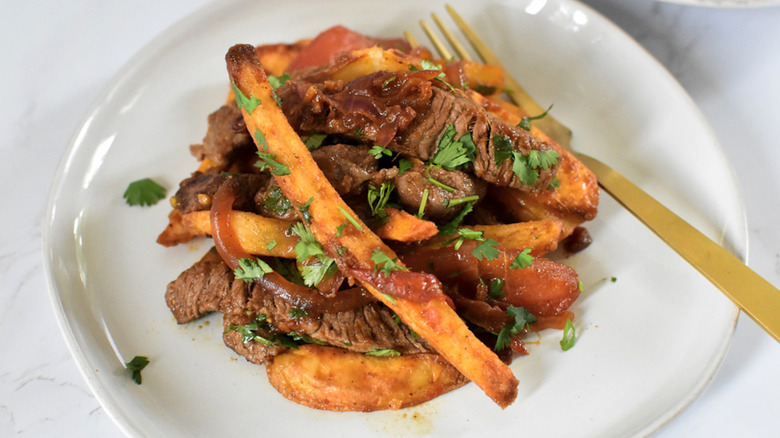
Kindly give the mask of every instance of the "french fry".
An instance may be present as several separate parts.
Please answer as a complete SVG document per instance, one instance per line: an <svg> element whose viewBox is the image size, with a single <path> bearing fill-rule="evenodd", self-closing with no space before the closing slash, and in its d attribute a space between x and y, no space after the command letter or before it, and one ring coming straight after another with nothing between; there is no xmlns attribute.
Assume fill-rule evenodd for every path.
<svg viewBox="0 0 780 438"><path fill-rule="evenodd" d="M397 258L394 252L363 224L330 184L317 166L308 150L290 125L273 97L273 90L268 82L254 47L249 45L238 45L231 48L226 56L228 72L233 83L247 101L240 105L248 130L252 134L261 153L269 154L274 161L275 178L284 194L299 211L305 204L311 221L309 227L317 239L345 272L371 272L377 267L372 258L373 251L380 250L391 260ZM423 338L452 365L477 385L501 407L506 407L516 399L518 381L507 366L486 346L478 340L444 299L415 301L403 296L393 297L392 290L380 291L365 280L364 285L376 298L395 311L404 323ZM337 228L346 223L340 236L336 236Z"/></svg>
<svg viewBox="0 0 780 438"><path fill-rule="evenodd" d="M382 239L392 240L402 242L413 242L426 240L438 234L439 231L435 223L420 219L406 211L393 208L386 208L385 210L388 216L388 220L380 227L375 230L376 234Z"/></svg>
<svg viewBox="0 0 780 438"><path fill-rule="evenodd" d="M438 355L432 354L417 354L389 357L376 357L332 347L309 344L277 356L266 367L269 382L285 397L295 402L312 408L336 411L360 411L365 412L388 409L395 410L422 403L464 385L468 381L457 370Z"/></svg>
<svg viewBox="0 0 780 438"><path fill-rule="evenodd" d="M484 232L483 238L495 240L500 248L511 250L519 250L530 249L533 256L539 256L554 251L557 247L562 237L564 229L562 222L552 219L540 220L498 225L476 225L464 227L471 230ZM420 246L420 250L440 247L449 240L457 236L446 236L438 235L425 242Z"/></svg>
<svg viewBox="0 0 780 438"><path fill-rule="evenodd" d="M258 45L256 48L258 55L267 73L278 77L282 75L293 60L300 54L301 50L311 42L311 39L303 39L291 44L283 43Z"/></svg>
<svg viewBox="0 0 780 438"><path fill-rule="evenodd" d="M295 222L280 219L264 217L253 213L234 210L231 214L231 226L241 246L246 252L256 255L290 258L295 258L294 248L300 239L293 234L287 232ZM188 213L182 216L182 223L192 233L198 236L206 236L212 234L209 210Z"/></svg>

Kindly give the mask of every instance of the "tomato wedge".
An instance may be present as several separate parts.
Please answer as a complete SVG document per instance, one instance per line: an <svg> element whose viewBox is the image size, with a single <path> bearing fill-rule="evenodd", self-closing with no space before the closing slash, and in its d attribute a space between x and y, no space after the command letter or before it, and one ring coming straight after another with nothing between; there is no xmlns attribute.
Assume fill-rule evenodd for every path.
<svg viewBox="0 0 780 438"><path fill-rule="evenodd" d="M298 55L287 68L288 72L310 67L326 65L332 63L340 53L361 49L379 45L386 48L397 48L403 51L410 51L409 43L402 39L380 39L369 37L351 30L341 25L337 25L325 30L313 39Z"/></svg>

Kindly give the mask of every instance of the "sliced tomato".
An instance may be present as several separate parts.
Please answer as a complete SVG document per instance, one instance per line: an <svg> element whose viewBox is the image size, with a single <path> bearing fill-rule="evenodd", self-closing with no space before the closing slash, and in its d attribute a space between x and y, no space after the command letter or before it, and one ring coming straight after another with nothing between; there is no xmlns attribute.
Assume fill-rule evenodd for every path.
<svg viewBox="0 0 780 438"><path fill-rule="evenodd" d="M337 25L325 30L317 36L305 47L301 51L297 58L293 60L287 68L288 72L304 68L325 65L332 63L338 55L344 52L371 47L378 44L386 48L397 48L404 51L409 51L409 44L404 39L380 39L369 37L351 30L341 25Z"/></svg>

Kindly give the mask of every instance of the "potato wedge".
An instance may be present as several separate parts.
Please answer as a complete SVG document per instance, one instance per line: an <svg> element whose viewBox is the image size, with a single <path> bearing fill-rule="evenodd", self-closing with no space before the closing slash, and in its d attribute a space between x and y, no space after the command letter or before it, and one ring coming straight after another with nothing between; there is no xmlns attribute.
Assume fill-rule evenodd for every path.
<svg viewBox="0 0 780 438"><path fill-rule="evenodd" d="M388 221L374 231L382 239L392 240L402 242L413 242L426 240L438 234L438 229L435 223L425 220L420 219L406 211L393 208L386 208L385 210L388 216Z"/></svg>
<svg viewBox="0 0 780 438"><path fill-rule="evenodd" d="M231 226L239 242L245 251L254 255L295 258L294 248L300 239L295 235L287 232L295 222L261 216L253 213L238 211L231 211ZM207 236L211 234L211 222L208 210L188 213L182 216L182 224L192 233L199 236Z"/></svg>
<svg viewBox="0 0 780 438"><path fill-rule="evenodd" d="M538 256L554 251L562 238L564 230L562 222L552 219L540 220L498 225L477 225L464 227L476 231L483 231L483 238L495 240L500 248L512 250L523 250L527 248L531 250L531 255ZM425 242L420 246L420 250L440 247L449 240L456 236L444 236L438 235Z"/></svg>
<svg viewBox="0 0 780 438"><path fill-rule="evenodd" d="M464 385L467 381L465 377L437 354L418 354L389 357L376 357L332 347L309 344L277 356L266 367L269 382L285 397L295 402L312 408L334 411L360 411L365 412L389 409L395 410L419 404Z"/></svg>
<svg viewBox="0 0 780 438"><path fill-rule="evenodd" d="M305 204L310 230L346 275L369 274L378 267L371 256L379 251L390 260L397 259L395 253L361 222L326 179L276 103L271 87L253 46L238 45L232 47L226 56L229 75L235 87L241 91L241 108L245 122L260 151L273 161L274 176L284 194L299 211ZM507 366L471 332L445 299L414 300L404 296L393 297L396 290L376 290L391 285L392 280L375 285L363 280L363 285L379 300L395 311L408 326L422 337L451 364L476 384L501 407L506 407L516 399L518 381ZM346 224L339 236L335 234L342 224ZM441 287L439 283L430 282L431 288Z"/></svg>

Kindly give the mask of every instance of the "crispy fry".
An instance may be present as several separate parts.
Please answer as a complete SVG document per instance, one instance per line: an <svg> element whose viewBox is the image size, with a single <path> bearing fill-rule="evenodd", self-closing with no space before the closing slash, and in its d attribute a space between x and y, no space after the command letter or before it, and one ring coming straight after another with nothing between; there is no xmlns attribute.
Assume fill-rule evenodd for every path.
<svg viewBox="0 0 780 438"><path fill-rule="evenodd" d="M374 231L380 238L403 242L412 242L426 240L438 234L438 229L435 223L420 219L406 211L393 208L386 208L385 210L388 216L388 221Z"/></svg>
<svg viewBox="0 0 780 438"><path fill-rule="evenodd" d="M471 230L484 232L483 238L495 240L499 247L508 250L519 250L530 249L533 256L539 256L554 251L557 247L563 235L563 225L560 221L552 219L541 220L499 225L477 225L465 227ZM446 242L456 236L443 236L439 235L430 239L420 246L420 250L440 247Z"/></svg>
<svg viewBox="0 0 780 438"><path fill-rule="evenodd" d="M242 248L247 252L256 255L295 258L294 248L300 239L293 234L287 232L295 222L265 217L252 213L233 210L231 214L231 226ZM211 225L209 211L192 212L182 216L182 224L193 234L199 236L207 236L211 234Z"/></svg>
<svg viewBox="0 0 780 438"><path fill-rule="evenodd" d="M419 354L390 357L376 357L332 347L309 344L275 357L266 367L269 381L283 396L295 402L309 407L334 411L361 411L365 412L387 409L395 410L427 401L461 386L468 381L458 371L437 354Z"/></svg>
<svg viewBox="0 0 780 438"><path fill-rule="evenodd" d="M291 44L284 43L259 45L256 48L258 55L267 73L278 77L282 75L290 64L311 41L310 37L309 39L303 39Z"/></svg>
<svg viewBox="0 0 780 438"><path fill-rule="evenodd" d="M253 46L238 45L231 48L226 57L230 78L236 86L257 107L242 106L242 112L247 126L261 152L273 155L277 171L274 177L285 195L298 210L305 204L311 219L309 227L331 257L335 259L342 271L346 270L371 272L376 267L371 254L378 249L391 259L396 258L396 254L360 221L327 180L317 166L306 147L292 128L273 97L271 88ZM408 326L430 343L432 347L469 379L473 381L501 407L506 407L515 400L518 382L508 367L470 331L444 299L435 299L419 302L403 297L392 297L393 290L379 291L366 281L363 285L378 299L395 311ZM347 223L340 238L336 236L337 227Z"/></svg>
<svg viewBox="0 0 780 438"><path fill-rule="evenodd" d="M551 144L560 155L560 166L556 175L560 183L558 189L533 192L523 192L509 188L498 187L490 191L491 197L510 211L518 221L552 218L559 220L564 224L564 237L570 235L576 226L595 217L597 212L599 197L599 190L595 175L568 151L560 146L533 125L531 132L534 136ZM467 92L468 96L481 105L490 113L512 124L518 124L526 114L519 107L500 99L487 98L474 92Z"/></svg>
<svg viewBox="0 0 780 438"><path fill-rule="evenodd" d="M167 247L174 246L179 244L188 242L199 235L189 228L183 221L183 216L179 210L173 209L169 214L169 223L157 239L157 243Z"/></svg>

